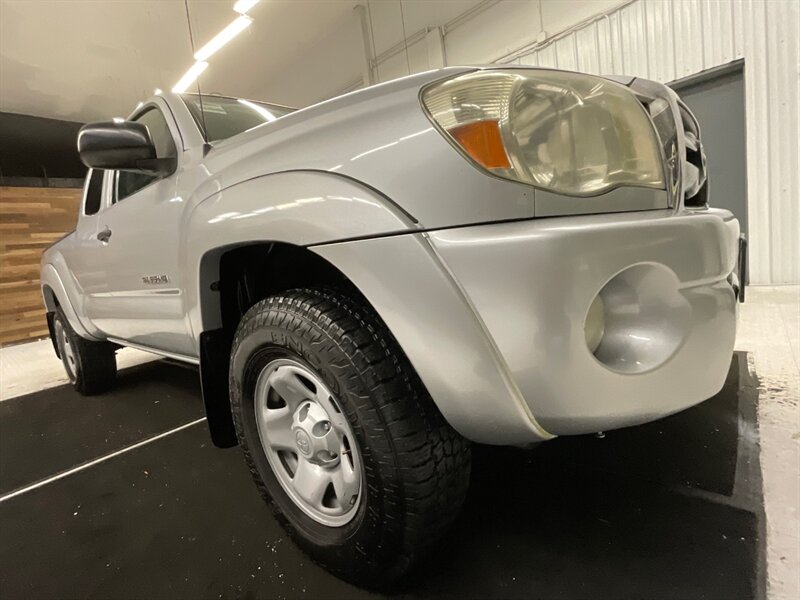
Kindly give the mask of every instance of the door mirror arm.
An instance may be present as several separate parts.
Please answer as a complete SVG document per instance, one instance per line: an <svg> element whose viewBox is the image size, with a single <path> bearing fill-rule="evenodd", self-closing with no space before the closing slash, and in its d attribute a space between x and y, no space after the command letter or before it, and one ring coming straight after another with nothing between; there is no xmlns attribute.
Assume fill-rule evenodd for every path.
<svg viewBox="0 0 800 600"><path fill-rule="evenodd" d="M166 157L164 158L141 159L136 162L136 168L132 169L126 168L120 168L121 171L128 171L158 176L167 176L173 174L177 167L177 157Z"/></svg>

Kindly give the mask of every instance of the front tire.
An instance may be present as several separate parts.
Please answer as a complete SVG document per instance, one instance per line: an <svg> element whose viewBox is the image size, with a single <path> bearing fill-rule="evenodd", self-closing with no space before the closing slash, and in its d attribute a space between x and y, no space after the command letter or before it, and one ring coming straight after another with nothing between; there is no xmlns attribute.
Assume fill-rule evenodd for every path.
<svg viewBox="0 0 800 600"><path fill-rule="evenodd" d="M345 294L325 289L292 290L256 303L241 320L233 344L230 375L231 401L238 439L257 486L290 536L313 559L339 577L369 587L386 586L405 574L440 538L457 515L467 491L470 468L470 444L447 424L389 331L367 306Z"/></svg>
<svg viewBox="0 0 800 600"><path fill-rule="evenodd" d="M81 395L93 395L102 393L110 389L115 382L117 369L114 346L107 342L86 340L78 335L73 329L59 307L53 317L53 331L59 354L71 384Z"/></svg>

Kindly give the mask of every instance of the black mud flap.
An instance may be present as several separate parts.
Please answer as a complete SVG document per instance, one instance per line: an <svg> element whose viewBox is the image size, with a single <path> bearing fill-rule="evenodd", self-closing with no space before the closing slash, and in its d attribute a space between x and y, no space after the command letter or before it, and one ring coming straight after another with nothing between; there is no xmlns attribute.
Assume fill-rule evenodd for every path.
<svg viewBox="0 0 800 600"><path fill-rule="evenodd" d="M749 282L748 279L748 242L746 237L743 233L739 239L739 247L737 269L737 274L739 282L738 298L741 303L745 302L745 288Z"/></svg>
<svg viewBox="0 0 800 600"><path fill-rule="evenodd" d="M218 329L200 333L200 372L202 393L209 430L214 445L221 448L228 448L238 445L231 412L228 381L228 371L232 341L232 335L223 329Z"/></svg>
<svg viewBox="0 0 800 600"><path fill-rule="evenodd" d="M54 328L54 322L55 312L47 312L46 317L50 339L54 349L56 356L61 360L60 352L58 346Z"/></svg>

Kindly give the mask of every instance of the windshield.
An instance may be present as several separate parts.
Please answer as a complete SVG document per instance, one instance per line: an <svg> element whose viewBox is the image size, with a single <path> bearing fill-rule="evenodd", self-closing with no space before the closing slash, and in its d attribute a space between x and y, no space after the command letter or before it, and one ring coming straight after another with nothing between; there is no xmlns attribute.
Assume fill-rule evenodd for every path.
<svg viewBox="0 0 800 600"><path fill-rule="evenodd" d="M196 94L181 94L181 97L201 130L205 128L208 142L212 142L228 138L264 123L269 122L294 111L296 109L238 98L209 95L202 95L202 104L203 112L201 116L201 106L200 97Z"/></svg>

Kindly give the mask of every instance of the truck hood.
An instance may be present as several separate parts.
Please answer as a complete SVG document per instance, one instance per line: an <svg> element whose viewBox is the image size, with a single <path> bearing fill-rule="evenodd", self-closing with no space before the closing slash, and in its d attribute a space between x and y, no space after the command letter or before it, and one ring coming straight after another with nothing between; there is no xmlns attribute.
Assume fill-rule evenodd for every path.
<svg viewBox="0 0 800 600"><path fill-rule="evenodd" d="M535 217L535 191L532 186L489 176L462 157L435 127L424 111L420 101L420 90L434 81L485 68L525 68L518 65L493 65L484 67L454 67L417 74L360 90L313 105L215 144L203 159L194 197L202 201L238 183L289 171L315 171L356 181L381 194L410 214L420 227L431 228ZM661 84L628 77L611 76L612 80L627 86L667 97L679 121L677 97ZM685 153L682 140L677 140L680 157Z"/></svg>

